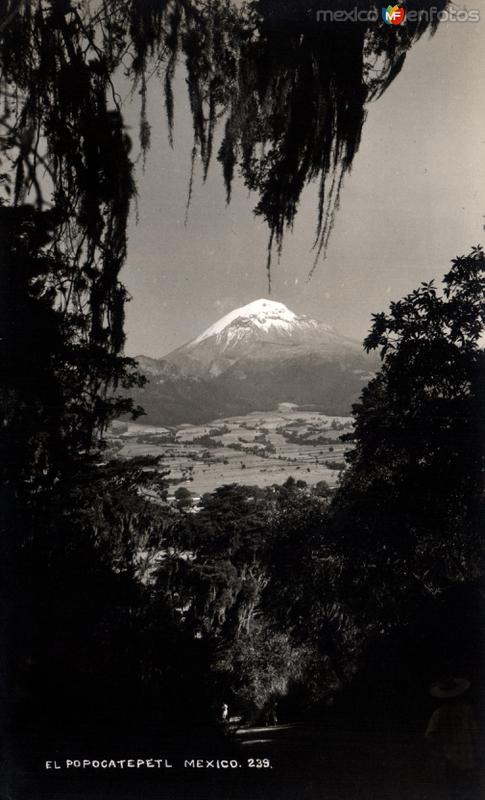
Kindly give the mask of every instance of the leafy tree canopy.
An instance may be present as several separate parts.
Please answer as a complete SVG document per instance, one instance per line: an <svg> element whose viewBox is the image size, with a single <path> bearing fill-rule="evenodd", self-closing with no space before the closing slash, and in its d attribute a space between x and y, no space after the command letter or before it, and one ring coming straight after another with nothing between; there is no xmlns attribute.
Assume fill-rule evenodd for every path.
<svg viewBox="0 0 485 800"><path fill-rule="evenodd" d="M434 283L425 283L389 308L391 312L376 314L365 347L379 350L383 366L363 392L361 402L354 407L355 427L353 434L354 449L349 456L350 466L341 483L332 507L334 529L342 548L348 548L356 557L364 594L373 583L372 600L368 599L367 610L378 617L385 608L388 622L403 601L414 603L421 595L437 595L455 582L470 581L483 574L484 557L481 527L485 462L484 435L484 393L485 357L483 347L483 331L485 320L485 256L479 246L468 254L455 259L444 278L441 292ZM353 567L348 568L347 579L352 582Z"/></svg>

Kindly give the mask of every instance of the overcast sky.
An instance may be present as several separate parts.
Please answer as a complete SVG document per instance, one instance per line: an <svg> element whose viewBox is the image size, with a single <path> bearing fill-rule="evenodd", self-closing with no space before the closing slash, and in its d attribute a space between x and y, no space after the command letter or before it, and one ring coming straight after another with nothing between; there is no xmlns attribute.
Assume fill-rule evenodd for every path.
<svg viewBox="0 0 485 800"><path fill-rule="evenodd" d="M485 241L485 125L484 98L485 49L485 3L480 0L481 23L443 23L434 38L425 37L413 48L400 75L381 99L370 105L361 143L351 174L347 176L326 260L322 262L309 283L306 278L312 263L311 246L315 232L316 186L304 192L294 232L286 237L281 265L274 264L271 299L286 303L294 312L307 314L331 324L345 334L362 340L368 329L371 314L383 309L424 280L442 277L453 256L467 252L470 246ZM160 81L152 79L149 90L149 114L152 125L152 143L144 174L138 169L138 224L133 217L129 233L128 261L122 276L133 298L127 309L127 354L159 357L198 334L226 312L268 294L265 266L268 229L251 214L256 201L236 179L231 204L227 208L220 164L214 161L205 185L196 177L188 225L184 227L192 134L184 76L180 69L176 82L175 149L168 147ZM126 111L132 137L136 137L138 123L136 102Z"/></svg>

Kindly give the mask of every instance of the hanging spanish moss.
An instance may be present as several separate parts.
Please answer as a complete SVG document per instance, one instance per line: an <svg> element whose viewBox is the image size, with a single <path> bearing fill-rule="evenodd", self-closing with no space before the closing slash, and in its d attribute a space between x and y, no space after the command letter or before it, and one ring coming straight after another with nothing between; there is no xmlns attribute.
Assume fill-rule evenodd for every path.
<svg viewBox="0 0 485 800"><path fill-rule="evenodd" d="M267 267L269 279L273 249L280 255L285 231L293 226L304 186L313 181L319 182L319 199L316 214L313 269L326 251L339 202L344 176L350 170L360 142L368 102L381 96L401 70L410 46L428 29L434 33L437 17L430 23L423 14L400 30L390 29L380 20L380 5L367 3L277 2L259 0L236 6L222 0L212 0L207 3L179 4L184 10L183 25L177 16L177 44L171 39L171 45L185 62L194 134L194 152L200 159L205 179L213 149L213 142L218 123L224 128L217 157L224 173L228 203L235 171L240 173L248 189L256 193L255 214L264 218L269 228ZM375 12L371 22L353 22L341 25L318 21L323 9L357 8ZM172 126L173 100L171 85L174 71L173 58L165 75L166 104ZM423 1L408 4L416 12L427 9ZM445 1L436 6L443 9Z"/></svg>

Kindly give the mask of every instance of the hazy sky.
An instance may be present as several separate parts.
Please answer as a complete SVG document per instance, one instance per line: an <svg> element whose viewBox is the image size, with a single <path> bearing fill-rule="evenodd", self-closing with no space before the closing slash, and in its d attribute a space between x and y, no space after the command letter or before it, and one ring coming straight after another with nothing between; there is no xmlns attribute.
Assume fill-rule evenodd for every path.
<svg viewBox="0 0 485 800"><path fill-rule="evenodd" d="M317 189L311 186L304 192L294 232L286 237L281 265L274 264L271 299L283 302L293 310L330 323L345 334L362 339L368 329L371 314L383 309L424 280L444 275L453 256L467 252L471 245L484 241L485 207L485 3L480 0L481 23L443 23L433 38L425 37L409 52L404 69L381 99L370 105L361 143L351 174L346 178L326 260L321 263L310 282L306 279L312 263L311 245L314 237ZM139 221L130 225L128 259L122 277L133 297L127 309L127 354L159 357L193 337L229 310L268 295L265 265L268 228L251 214L257 196L249 196L241 181L235 180L231 204L226 208L221 166L214 160L205 186L200 171L195 181L188 225L184 227L192 133L183 72L179 70L176 83L175 149L168 147L160 81L153 79L149 90L149 114L152 125L152 143L144 174L138 166ZM136 103L126 112L132 136L136 137L138 122Z"/></svg>

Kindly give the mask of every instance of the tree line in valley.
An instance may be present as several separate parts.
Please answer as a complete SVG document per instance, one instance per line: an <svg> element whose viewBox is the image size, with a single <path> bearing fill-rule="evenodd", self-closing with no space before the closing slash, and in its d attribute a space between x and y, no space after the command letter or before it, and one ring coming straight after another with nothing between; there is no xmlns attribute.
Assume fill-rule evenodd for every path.
<svg viewBox="0 0 485 800"><path fill-rule="evenodd" d="M480 346L485 318L485 256L479 247L454 261L440 288L428 282L375 317L364 347L380 350L381 367L354 408L354 430L342 435L352 443L347 468L334 493L322 483L313 489L294 479L269 488L228 484L203 497L196 514L179 497L176 509L163 503L167 473L157 471L157 458L103 461L79 457L44 497L15 512L28 526L18 530L17 568L25 581L15 617L15 672L29 685L42 686L44 711L83 718L88 707L109 719L151 716L159 725L178 726L182 709L190 709L191 720L213 725L223 700L248 721L263 720L276 703L289 720L314 715L330 698L356 691L379 653L381 677L390 690L441 669L448 659L465 660L467 670L478 668L479 634L463 625L449 625L450 608L459 607L473 617L481 601L484 561L482 533L484 454L483 439L484 353ZM412 666L399 650L411 638L421 642L419 663ZM445 632L438 620L447 619Z"/></svg>

